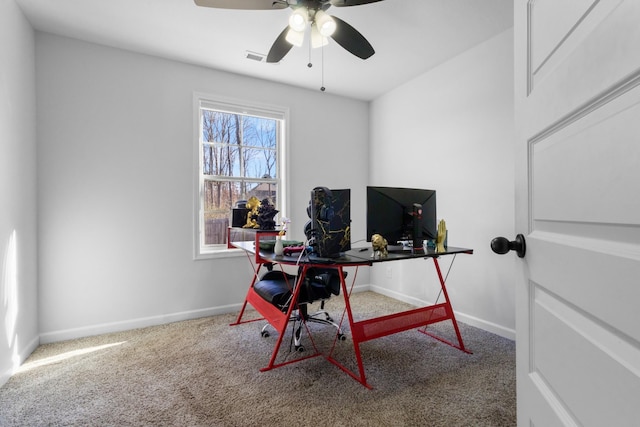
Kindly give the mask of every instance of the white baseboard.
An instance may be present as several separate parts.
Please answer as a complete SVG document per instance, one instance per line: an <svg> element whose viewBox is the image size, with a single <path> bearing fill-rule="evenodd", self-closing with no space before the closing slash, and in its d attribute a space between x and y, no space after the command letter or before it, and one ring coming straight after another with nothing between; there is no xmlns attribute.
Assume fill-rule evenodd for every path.
<svg viewBox="0 0 640 427"><path fill-rule="evenodd" d="M516 337L516 333L514 329L507 328L503 326L472 316L462 313L454 311L456 319L468 325L473 326L486 331L510 340L515 341Z"/></svg>
<svg viewBox="0 0 640 427"><path fill-rule="evenodd" d="M516 335L515 330L507 328L497 324L463 313L454 310L456 320L508 339L515 340ZM380 287L370 284L369 289L374 292L417 306L425 306L433 303L434 302L429 302Z"/></svg>
<svg viewBox="0 0 640 427"><path fill-rule="evenodd" d="M242 304L236 304L221 306L162 315L94 325L83 327L44 333L40 334L40 342L43 344L62 341L103 334L123 331L147 327L210 316L231 313L240 311Z"/></svg>
<svg viewBox="0 0 640 427"><path fill-rule="evenodd" d="M416 306L425 306L429 303L419 299L381 287L373 285L369 285L369 289L373 292L378 293L403 302Z"/></svg>
<svg viewBox="0 0 640 427"><path fill-rule="evenodd" d="M117 332L198 318L230 313L238 313L242 307L241 303L169 314L101 324L44 333L40 334L40 343L44 344L108 333ZM515 331L503 327L463 313L455 312L456 318L460 321L506 338L515 339ZM430 303L412 297L372 285L354 286L352 292L372 291L417 306L424 306Z"/></svg>
<svg viewBox="0 0 640 427"><path fill-rule="evenodd" d="M15 374L24 361L34 352L39 345L40 341L38 335L32 339L18 355L14 356L13 364L8 370L4 372L0 372L0 388L9 380L11 376Z"/></svg>
<svg viewBox="0 0 640 427"><path fill-rule="evenodd" d="M40 342L43 344L62 341L103 334L153 326L185 320L230 313L239 313L243 303L227 305L169 314L128 320L101 324L71 329L48 332L40 334ZM369 286L354 286L353 292L360 292L369 290Z"/></svg>

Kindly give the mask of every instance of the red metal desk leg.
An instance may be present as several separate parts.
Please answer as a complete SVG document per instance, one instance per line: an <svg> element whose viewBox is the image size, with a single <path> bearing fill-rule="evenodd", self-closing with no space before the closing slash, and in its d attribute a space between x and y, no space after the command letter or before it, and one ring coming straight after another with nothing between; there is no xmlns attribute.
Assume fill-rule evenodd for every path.
<svg viewBox="0 0 640 427"><path fill-rule="evenodd" d="M259 279L259 273L261 269L265 264L262 260L259 259L259 255L255 255L256 263L253 262L254 257L249 252L245 252L251 266L254 272L254 274L243 304L238 316L235 322L230 324L231 326L263 320L265 319L264 317L243 321L242 320L247 304L250 300L250 296L252 289L255 284ZM285 271L280 267L281 271ZM260 310L258 311L262 314Z"/></svg>
<svg viewBox="0 0 640 427"><path fill-rule="evenodd" d="M352 280L352 284L349 290L347 289L342 266L338 267L345 306L351 331L352 339L359 372L359 376L354 373L332 357L333 347L327 357L328 360L356 380L369 389L373 387L367 383L359 345L360 345L361 339L360 335L355 327L352 310L350 304L350 297L355 281L357 274L358 268L356 265L356 271ZM341 319L340 326L343 324Z"/></svg>
<svg viewBox="0 0 640 427"><path fill-rule="evenodd" d="M263 318L254 319L246 321L241 321L244 314L247 304L249 300L249 295L253 288L253 287L259 276L259 272L263 264L257 264L257 267L251 263L251 257L247 255L254 271L253 279L252 280L248 291L241 309L237 318L235 322L230 324L230 326L240 325L239 324L252 322L265 319Z"/></svg>
<svg viewBox="0 0 640 427"><path fill-rule="evenodd" d="M332 357L333 350L328 354L327 359L355 379L368 388L373 388L367 383L360 348L360 344L367 341L403 331L424 327L418 330L423 333L467 353L472 353L465 348L451 305L443 277L437 259L433 257L445 302L392 314L380 316L354 322L353 314L350 303L351 288L348 291L340 268L342 290L345 302L345 310L347 314L354 346L354 350L358 366L359 375L354 373ZM458 341L458 345L426 331L427 325L447 320L452 320Z"/></svg>
<svg viewBox="0 0 640 427"><path fill-rule="evenodd" d="M429 332L427 332L427 325L419 331L442 342L459 349L467 353L472 354L472 352L466 349L463 342L448 295L445 284L445 281L442 275L437 258L433 257L433 259L438 276L445 301L444 303L447 313L447 318L450 318L452 322L458 341L459 346L451 342Z"/></svg>

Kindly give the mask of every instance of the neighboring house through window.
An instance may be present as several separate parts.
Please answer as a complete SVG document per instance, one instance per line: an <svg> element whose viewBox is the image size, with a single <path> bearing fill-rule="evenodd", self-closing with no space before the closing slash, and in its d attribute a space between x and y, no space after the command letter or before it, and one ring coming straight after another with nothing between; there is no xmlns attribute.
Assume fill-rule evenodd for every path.
<svg viewBox="0 0 640 427"><path fill-rule="evenodd" d="M246 102L222 100L212 96L196 95L198 172L197 205L196 258L212 254L227 253L227 229L231 222L232 208L254 196L261 200L268 199L281 213L284 209L286 189L283 182L284 160L284 146L287 112L284 108L258 105Z"/></svg>

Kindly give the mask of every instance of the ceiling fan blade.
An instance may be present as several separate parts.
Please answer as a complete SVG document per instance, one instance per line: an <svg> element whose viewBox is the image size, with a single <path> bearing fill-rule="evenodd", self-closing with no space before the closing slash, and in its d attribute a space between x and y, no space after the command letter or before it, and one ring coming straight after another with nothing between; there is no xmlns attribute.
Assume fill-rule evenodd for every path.
<svg viewBox="0 0 640 427"><path fill-rule="evenodd" d="M336 30L331 36L335 41L345 49L354 55L359 57L362 59L366 59L372 56L376 52L366 38L353 27L344 21L334 16L331 16L336 23Z"/></svg>
<svg viewBox="0 0 640 427"><path fill-rule="evenodd" d="M384 0L330 0L331 5L338 7L353 6L361 5L378 2Z"/></svg>
<svg viewBox="0 0 640 427"><path fill-rule="evenodd" d="M274 42L267 56L266 63L276 63L280 61L291 49L294 46L286 40L286 36L289 29L288 25L281 33Z"/></svg>
<svg viewBox="0 0 640 427"><path fill-rule="evenodd" d="M216 8L227 9L254 10L275 10L287 8L288 6L287 1L269 0L193 0L197 6Z"/></svg>

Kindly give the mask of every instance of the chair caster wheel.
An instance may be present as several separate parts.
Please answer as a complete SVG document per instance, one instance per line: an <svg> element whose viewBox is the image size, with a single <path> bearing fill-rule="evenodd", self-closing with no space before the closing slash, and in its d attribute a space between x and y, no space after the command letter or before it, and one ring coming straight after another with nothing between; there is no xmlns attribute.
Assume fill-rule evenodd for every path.
<svg viewBox="0 0 640 427"><path fill-rule="evenodd" d="M298 352L304 352L305 350L304 346L300 345L301 346L295 346L295 350Z"/></svg>
<svg viewBox="0 0 640 427"><path fill-rule="evenodd" d="M343 334L338 334L338 338L340 341L344 341L346 340L346 336Z"/></svg>
<svg viewBox="0 0 640 427"><path fill-rule="evenodd" d="M261 334L262 337L266 337L265 338L270 336L269 332L267 331L262 331Z"/></svg>

